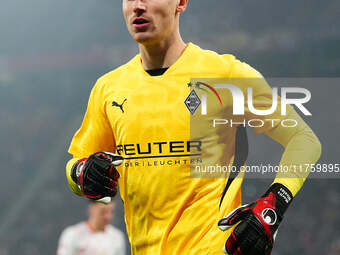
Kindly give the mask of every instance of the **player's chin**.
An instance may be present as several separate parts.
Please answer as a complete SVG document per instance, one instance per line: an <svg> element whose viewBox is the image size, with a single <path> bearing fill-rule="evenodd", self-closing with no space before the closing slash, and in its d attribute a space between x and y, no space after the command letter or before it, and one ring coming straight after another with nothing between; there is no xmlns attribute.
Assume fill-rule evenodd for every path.
<svg viewBox="0 0 340 255"><path fill-rule="evenodd" d="M134 33L132 36L133 38L137 43L146 45L151 43L155 41L156 40L156 36L149 32L140 32L138 33Z"/></svg>

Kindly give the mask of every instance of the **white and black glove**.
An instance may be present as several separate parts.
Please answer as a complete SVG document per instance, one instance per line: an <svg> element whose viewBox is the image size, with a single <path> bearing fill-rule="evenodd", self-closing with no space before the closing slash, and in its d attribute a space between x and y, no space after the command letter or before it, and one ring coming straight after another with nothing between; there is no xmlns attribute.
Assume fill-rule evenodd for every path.
<svg viewBox="0 0 340 255"><path fill-rule="evenodd" d="M100 152L93 154L89 157L78 160L73 166L71 172L71 176L74 182L78 184L85 197L96 200L102 200L102 202L109 202L112 200L110 198L115 196L117 192L118 179L120 175L116 168L118 166L123 162L123 157L119 155L111 153L105 152Z"/></svg>
<svg viewBox="0 0 340 255"><path fill-rule="evenodd" d="M275 183L269 189L261 198L254 202L237 208L219 221L218 225L221 230L224 231L239 223L229 237L223 248L224 253L232 255L270 255L273 247L276 234L279 225L283 219L283 215L293 198L292 194L286 187L281 184Z"/></svg>

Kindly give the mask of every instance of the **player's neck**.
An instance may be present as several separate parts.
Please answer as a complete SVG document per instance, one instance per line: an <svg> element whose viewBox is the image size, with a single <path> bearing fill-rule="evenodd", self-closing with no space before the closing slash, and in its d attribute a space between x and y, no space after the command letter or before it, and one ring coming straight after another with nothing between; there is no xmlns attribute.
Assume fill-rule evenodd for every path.
<svg viewBox="0 0 340 255"><path fill-rule="evenodd" d="M145 70L149 70L167 67L170 67L174 63L175 63L182 53L186 47L186 45L179 34L177 32L176 36L172 36L171 38L153 44L149 44L145 45L141 44L139 45L142 62L143 67Z"/></svg>
<svg viewBox="0 0 340 255"><path fill-rule="evenodd" d="M105 230L105 226L103 226L100 224L99 224L94 220L90 218L87 222L87 224L89 228L92 232L101 232Z"/></svg>

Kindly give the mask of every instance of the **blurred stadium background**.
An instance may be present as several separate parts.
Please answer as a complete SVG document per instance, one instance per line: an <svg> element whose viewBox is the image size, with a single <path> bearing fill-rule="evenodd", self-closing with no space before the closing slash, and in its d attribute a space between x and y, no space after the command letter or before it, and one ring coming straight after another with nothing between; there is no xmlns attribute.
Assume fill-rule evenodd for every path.
<svg viewBox="0 0 340 255"><path fill-rule="evenodd" d="M91 88L98 77L130 59L137 51L137 47L128 35L121 12L121 1L107 0L96 1L90 0L60 1L32 0L18 1L2 0L0 11L0 204L0 255L18 255L55 254L58 238L63 228L85 218L87 202L70 193L67 187L64 166L68 158L67 149L72 136L80 124ZM335 77L340 75L340 2L336 0L267 1L263 0L226 1L214 0L191 0L187 12L183 15L181 28L184 39L221 53L231 53L261 71L265 77ZM281 226L275 255L306 254L310 255L331 254L332 246L339 242L340 232L339 212L340 206L340 188L338 180L314 180L307 180L302 192L287 214L288 221ZM246 180L247 185L243 200L250 201L263 192L270 181ZM327 152L334 160L339 158L339 135L335 132L336 137L327 140ZM113 224L124 230L123 209L118 198L119 204ZM256 158L270 152L257 150L252 156ZM320 139L327 138L326 129ZM335 90L340 93L340 87Z"/></svg>

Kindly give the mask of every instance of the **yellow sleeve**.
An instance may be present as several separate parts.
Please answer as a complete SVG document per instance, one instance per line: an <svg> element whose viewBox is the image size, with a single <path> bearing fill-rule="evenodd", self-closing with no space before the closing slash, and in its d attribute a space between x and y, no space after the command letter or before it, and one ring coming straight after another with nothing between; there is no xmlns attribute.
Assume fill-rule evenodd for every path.
<svg viewBox="0 0 340 255"><path fill-rule="evenodd" d="M254 127L255 133L266 133L269 137L278 142L286 148L280 162L281 167L285 166L288 167L288 173L283 171L278 173L273 183L280 183L287 187L292 193L294 197L302 186L309 173L308 168L303 164L315 164L321 155L321 146L320 142L309 126L302 119L291 106L287 107L287 115L281 115L281 98L278 97L276 111L269 115L261 116L253 114L248 107L248 104L245 104L245 120L256 119L264 120L264 125L260 127ZM235 59L230 76L234 81L243 91L244 95L247 95L247 90L250 86L253 90L253 104L256 109L261 110L269 109L272 105L273 101L273 95L272 90L262 75L256 70L247 64ZM278 124L284 119L293 119L297 121L297 127L285 127ZM265 119L277 120L275 122L265 121Z"/></svg>
<svg viewBox="0 0 340 255"><path fill-rule="evenodd" d="M72 192L76 194L76 195L83 196L83 194L77 184L72 180L71 175L71 170L73 166L79 159L77 158L73 158L67 162L66 169L66 173L68 184Z"/></svg>
<svg viewBox="0 0 340 255"><path fill-rule="evenodd" d="M87 109L81 126L74 136L70 145L69 149L69 153L73 155L76 158L82 158L87 157L97 152L104 151L113 152L115 147L114 137L111 126L106 114L106 104L104 90L104 83L99 79L92 90L90 96L88 103Z"/></svg>
<svg viewBox="0 0 340 255"><path fill-rule="evenodd" d="M230 83L242 90L244 97L244 115L233 115L233 121L238 122L247 121L249 125L254 127L253 129L257 134L265 132L277 126L280 122L280 121L286 117L281 115L281 97L276 98L277 106L274 112L264 115L255 114L249 107L248 100L252 100L251 104L256 110L263 111L271 109L273 104L273 91L261 73L249 65L236 59L235 58L231 71L229 75L230 79ZM248 97L248 90L251 89L251 97Z"/></svg>
<svg viewBox="0 0 340 255"><path fill-rule="evenodd" d="M72 167L77 160L82 158L86 158L97 152L104 151L113 152L115 147L115 143L112 129L106 115L106 110L105 112L106 105L104 91L104 83L99 79L92 90L90 95L86 112L81 126L74 136L70 145L68 152L73 155L73 158L67 162L66 169L66 175L70 189L76 194L81 196L83 195L77 184L71 179L71 171Z"/></svg>
<svg viewBox="0 0 340 255"><path fill-rule="evenodd" d="M278 173L273 183L280 183L287 187L292 193L294 197L302 186L310 171L309 172L310 167L306 167L306 164L315 164L320 157L321 153L321 144L319 140L310 128L295 111L291 106L286 119L295 119L298 124L295 128L286 128L281 125L265 133L270 137L285 147L285 149L279 165L283 167L286 166L289 172L282 171Z"/></svg>

